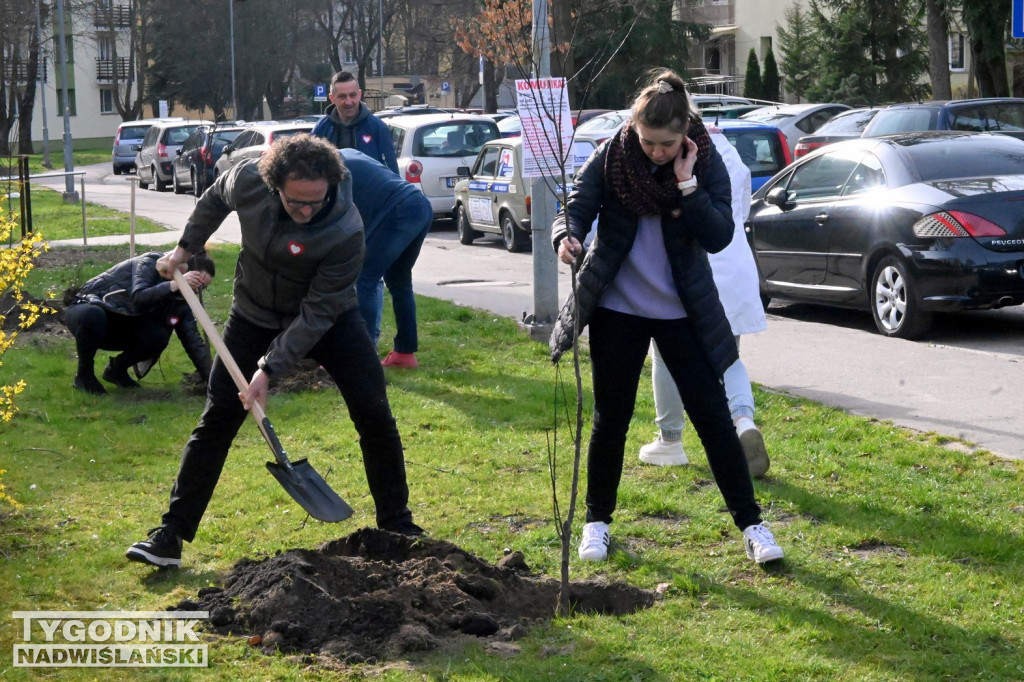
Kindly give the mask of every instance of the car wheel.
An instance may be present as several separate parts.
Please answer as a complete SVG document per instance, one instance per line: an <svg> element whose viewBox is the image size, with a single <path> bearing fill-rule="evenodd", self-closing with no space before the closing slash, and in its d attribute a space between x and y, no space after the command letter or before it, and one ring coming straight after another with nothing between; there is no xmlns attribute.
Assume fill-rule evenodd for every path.
<svg viewBox="0 0 1024 682"><path fill-rule="evenodd" d="M172 174L172 182L173 190L174 194L182 194L186 191L180 184L178 180L177 171Z"/></svg>
<svg viewBox="0 0 1024 682"><path fill-rule="evenodd" d="M136 173L138 180L138 184L139 188L144 190L148 188L150 183L143 179L143 173L137 170L136 169Z"/></svg>
<svg viewBox="0 0 1024 682"><path fill-rule="evenodd" d="M532 240L528 234L518 227L510 213L506 212L501 214L500 222L501 224L501 234L506 250L510 252L520 252L529 248Z"/></svg>
<svg viewBox="0 0 1024 682"><path fill-rule="evenodd" d="M880 261L874 272L870 293L871 309L876 325L880 333L886 336L905 339L914 339L921 335L931 326L932 315L923 310L916 288L916 284L901 261L893 256L887 256Z"/></svg>
<svg viewBox="0 0 1024 682"><path fill-rule="evenodd" d="M464 245L471 245L476 237L480 236L480 233L472 229L464 206L460 204L456 209L456 226L460 243Z"/></svg>
<svg viewBox="0 0 1024 682"><path fill-rule="evenodd" d="M124 172L121 167L117 166L113 166L113 173L116 175L120 175Z"/></svg>
<svg viewBox="0 0 1024 682"><path fill-rule="evenodd" d="M160 179L158 175L155 167L151 167L151 171L155 190L158 192L166 191L168 187L168 182Z"/></svg>
<svg viewBox="0 0 1024 682"><path fill-rule="evenodd" d="M190 175L192 184L193 194L197 198L201 196L205 188L202 186L202 182L199 175L193 166L190 171Z"/></svg>

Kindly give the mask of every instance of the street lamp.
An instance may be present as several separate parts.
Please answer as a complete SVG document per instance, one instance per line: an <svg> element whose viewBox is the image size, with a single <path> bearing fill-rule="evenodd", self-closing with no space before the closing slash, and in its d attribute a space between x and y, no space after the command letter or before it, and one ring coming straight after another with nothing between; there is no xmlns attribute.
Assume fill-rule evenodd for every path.
<svg viewBox="0 0 1024 682"><path fill-rule="evenodd" d="M381 108L384 108L386 101L384 95L383 59L383 0L379 0L379 15L378 19L379 35L379 72L381 99Z"/></svg>
<svg viewBox="0 0 1024 682"><path fill-rule="evenodd" d="M234 32L233 11L233 4L234 0L228 0L229 8L229 27L231 78L231 89L232 117L237 120L238 118L236 96L235 67Z"/></svg>

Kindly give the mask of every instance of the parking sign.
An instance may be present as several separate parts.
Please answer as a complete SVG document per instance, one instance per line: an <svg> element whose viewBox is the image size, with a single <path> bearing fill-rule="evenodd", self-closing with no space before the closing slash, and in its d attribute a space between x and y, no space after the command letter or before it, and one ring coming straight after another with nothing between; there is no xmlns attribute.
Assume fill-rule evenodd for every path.
<svg viewBox="0 0 1024 682"><path fill-rule="evenodd" d="M443 81L441 84L441 91L445 93L446 93L450 92L451 88L450 82L448 81Z"/></svg>
<svg viewBox="0 0 1024 682"><path fill-rule="evenodd" d="M1024 0L1013 0L1012 5L1012 14L1011 29L1012 37L1017 38L1024 38Z"/></svg>
<svg viewBox="0 0 1024 682"><path fill-rule="evenodd" d="M319 102L323 102L327 101L327 94L326 85L322 84L316 84L314 87L314 101Z"/></svg>

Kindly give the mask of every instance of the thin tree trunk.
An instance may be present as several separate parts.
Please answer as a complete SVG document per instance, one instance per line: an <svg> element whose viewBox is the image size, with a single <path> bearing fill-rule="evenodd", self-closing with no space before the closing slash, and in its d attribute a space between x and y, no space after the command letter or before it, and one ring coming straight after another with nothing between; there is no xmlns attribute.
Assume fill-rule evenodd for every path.
<svg viewBox="0 0 1024 682"><path fill-rule="evenodd" d="M941 0L926 0L927 22L927 31L929 46L929 69L932 88L932 98L938 100L952 99L952 94L949 70L949 51L947 22L943 12Z"/></svg>

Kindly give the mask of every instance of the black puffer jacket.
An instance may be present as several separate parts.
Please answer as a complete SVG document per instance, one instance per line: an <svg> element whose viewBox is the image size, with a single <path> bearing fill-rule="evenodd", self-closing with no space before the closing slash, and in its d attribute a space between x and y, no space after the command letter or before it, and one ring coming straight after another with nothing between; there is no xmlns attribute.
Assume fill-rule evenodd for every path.
<svg viewBox="0 0 1024 682"><path fill-rule="evenodd" d="M738 357L738 350L715 286L707 255L724 249L731 240L734 228L731 207L731 185L724 163L716 150L709 168L703 174L697 173L699 188L684 198L680 193L678 209L661 215L662 229L675 287L712 365L722 374ZM582 244L596 217L598 222L596 235L578 270L577 283L580 331L587 325L602 296L631 250L637 233L639 216L632 214L606 189L604 179L605 159L611 140L601 146L580 169L566 203L551 227L554 250L570 232ZM549 342L552 361L556 363L563 353L572 347L577 309L576 297L571 293L559 314Z"/></svg>
<svg viewBox="0 0 1024 682"><path fill-rule="evenodd" d="M157 272L156 261L165 254L158 252L149 252L122 262L87 281L75 294L69 305L88 303L99 306L113 313L134 317L145 316L154 320L161 318L177 335L191 361L204 378L208 379L212 363L209 349L199 331L198 324L187 303L180 294L171 290L171 283Z"/></svg>

